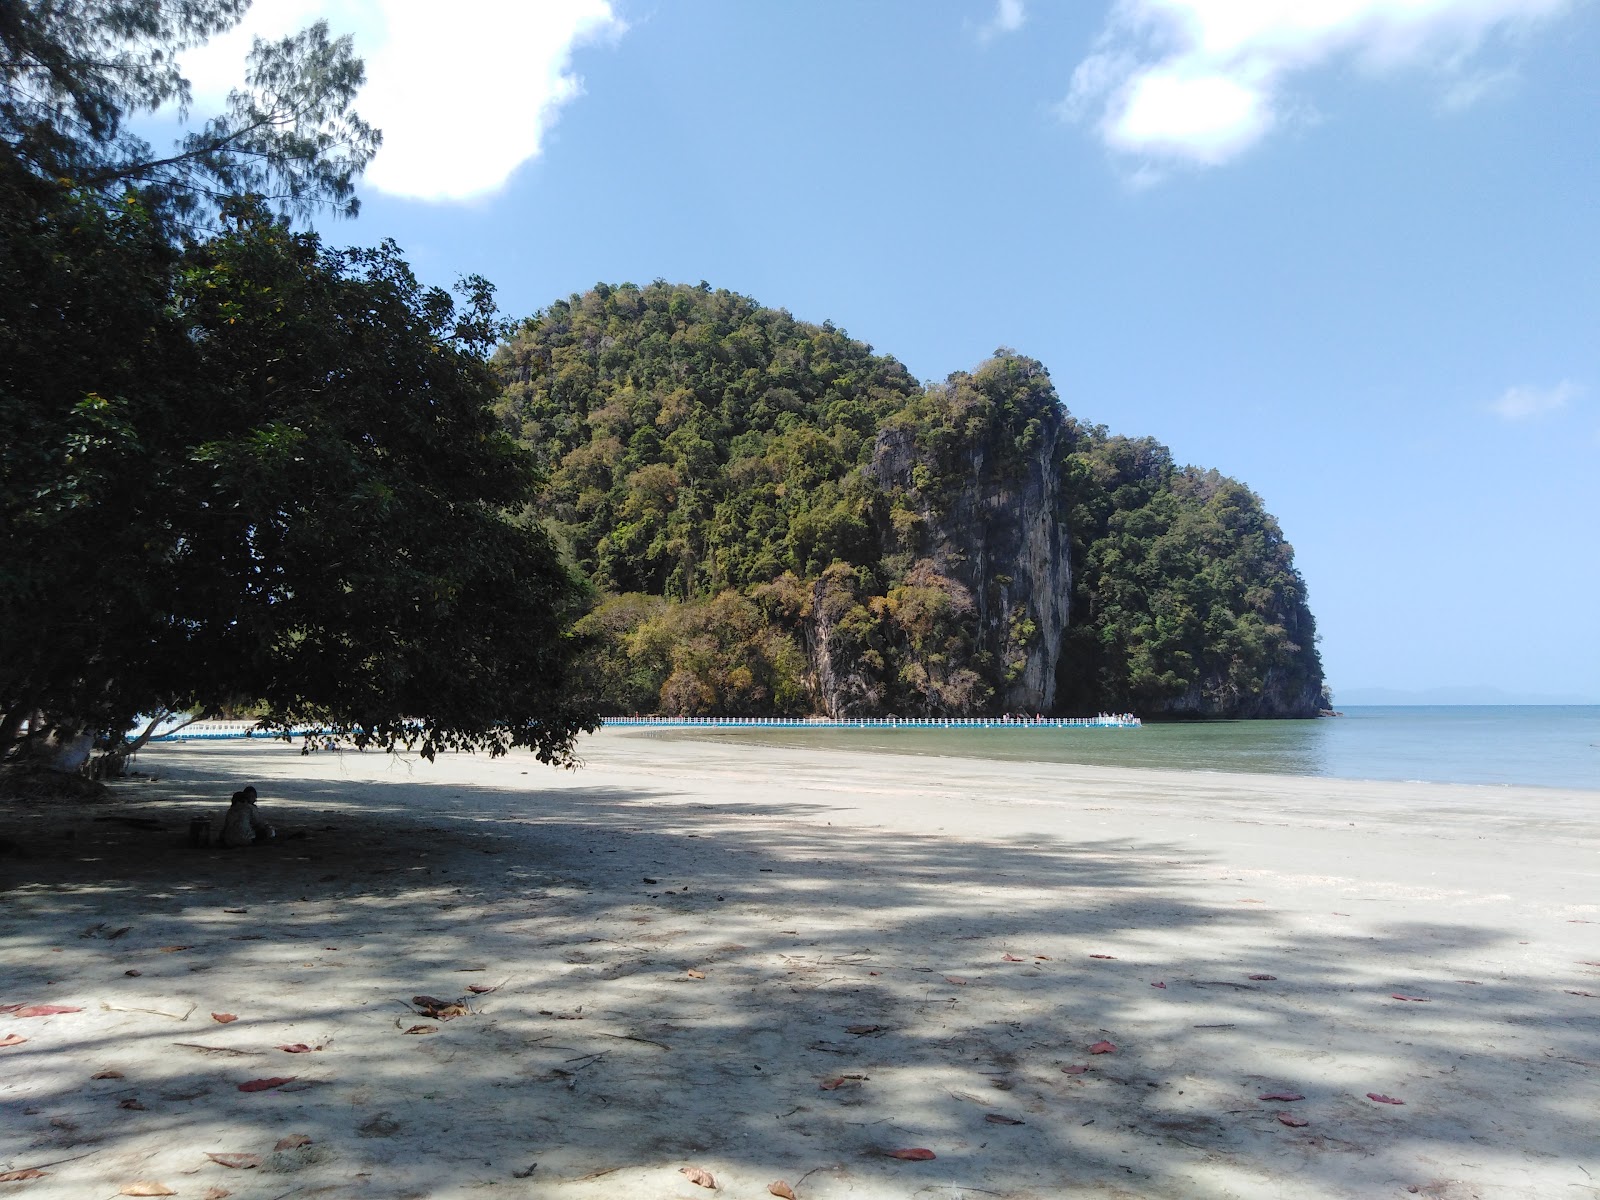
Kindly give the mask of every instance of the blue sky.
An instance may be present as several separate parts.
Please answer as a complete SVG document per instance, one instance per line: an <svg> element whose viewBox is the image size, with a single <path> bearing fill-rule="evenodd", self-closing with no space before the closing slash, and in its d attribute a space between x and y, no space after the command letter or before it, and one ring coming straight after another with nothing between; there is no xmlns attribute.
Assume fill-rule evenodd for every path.
<svg viewBox="0 0 1600 1200"><path fill-rule="evenodd" d="M1600 5L1587 0L1127 0L822 3L465 0L446 6L402 0L260 0L245 32L281 33L317 15L354 34L373 81L358 108L386 130L358 221L324 226L334 242L396 239L431 282L477 271L496 281L505 311L519 317L597 281L707 280L816 321L828 318L929 379L972 366L1003 345L1043 360L1072 413L1124 433L1156 435L1183 461L1220 468L1260 492L1298 552L1333 689L1479 686L1600 701L1600 106ZM236 72L226 43L192 60L200 96Z"/></svg>

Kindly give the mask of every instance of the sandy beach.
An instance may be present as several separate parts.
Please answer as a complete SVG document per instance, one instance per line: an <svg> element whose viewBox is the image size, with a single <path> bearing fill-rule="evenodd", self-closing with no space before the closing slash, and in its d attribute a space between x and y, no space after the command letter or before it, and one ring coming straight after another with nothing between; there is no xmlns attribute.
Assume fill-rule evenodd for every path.
<svg viewBox="0 0 1600 1200"><path fill-rule="evenodd" d="M1356 782L793 750L613 730L583 741L584 768L560 773L521 755L419 761L352 752L316 754L260 740L156 747L106 802L0 803L0 1173L0 1197L479 1197L766 1197L780 1179L799 1197L1585 1197L1600 1190L1600 792ZM251 782L280 837L249 850L190 849L187 822Z"/></svg>

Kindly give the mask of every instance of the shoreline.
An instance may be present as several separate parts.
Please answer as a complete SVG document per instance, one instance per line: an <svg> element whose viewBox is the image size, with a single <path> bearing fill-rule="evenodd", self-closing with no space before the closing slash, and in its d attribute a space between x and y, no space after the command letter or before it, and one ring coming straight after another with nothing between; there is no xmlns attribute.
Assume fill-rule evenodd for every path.
<svg viewBox="0 0 1600 1200"><path fill-rule="evenodd" d="M1600 817L1586 791L1535 812L1468 802L1482 788L739 747L613 731L583 740L584 769L556 772L523 755L415 761L242 742L160 747L140 762L160 778L117 785L111 802L62 814L34 804L0 806L0 829L32 854L0 857L0 1003L63 1004L83 1011L0 1024L29 1041L0 1050L0 1170L88 1153L17 1188L32 1198L110 1194L132 1179L161 1180L185 1198L221 1185L243 1200L303 1190L329 1196L705 1197L678 1168L709 1169L727 1196L761 1196L781 1177L805 1200L963 1194L1210 1197L1547 1196L1585 1185L1600 1069L1600 960L1594 873ZM182 843L189 812L220 807L247 781L283 837L248 852L194 851ZM444 1023L418 1016L410 996L467 997L474 1012ZM216 1166L205 1153L259 1153L256 1169ZM884 1150L930 1148L932 1161L900 1162ZM238 1084L281 1075L294 1081L253 1094ZM92 818L159 819L163 831ZM290 1133L311 1138L305 1147L273 1150Z"/></svg>

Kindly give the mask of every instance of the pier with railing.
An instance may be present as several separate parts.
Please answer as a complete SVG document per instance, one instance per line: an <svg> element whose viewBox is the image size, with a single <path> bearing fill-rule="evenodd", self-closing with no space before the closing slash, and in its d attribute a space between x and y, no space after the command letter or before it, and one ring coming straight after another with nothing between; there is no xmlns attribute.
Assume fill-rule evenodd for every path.
<svg viewBox="0 0 1600 1200"><path fill-rule="evenodd" d="M868 729L891 730L955 729L1052 730L1073 729L1137 729L1143 724L1139 718L1128 713L1089 717L1061 718L992 717L960 718L914 718L722 717L616 716L602 718L603 726L613 728L791 729ZM296 739L339 736L332 730L299 725L286 730L261 729L254 721L198 721L166 732L158 732L152 740L168 741L258 738L268 740L282 738L286 733Z"/></svg>

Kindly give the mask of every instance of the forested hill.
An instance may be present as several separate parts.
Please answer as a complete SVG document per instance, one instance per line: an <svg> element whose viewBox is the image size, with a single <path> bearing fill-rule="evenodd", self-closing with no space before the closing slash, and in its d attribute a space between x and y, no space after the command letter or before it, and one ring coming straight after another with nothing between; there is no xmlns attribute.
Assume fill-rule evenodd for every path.
<svg viewBox="0 0 1600 1200"><path fill-rule="evenodd" d="M502 420L540 456L548 476L543 512L597 591L596 606L580 627L593 641L588 680L605 711L698 714L961 715L1004 711L1258 717L1316 715L1323 681L1303 582L1276 522L1247 487L1214 472L1176 465L1158 442L1112 435L1067 414L1040 362L1007 351L940 384L920 385L901 364L827 324L812 325L728 291L662 284L597 288L554 304L526 322L498 353Z"/></svg>

